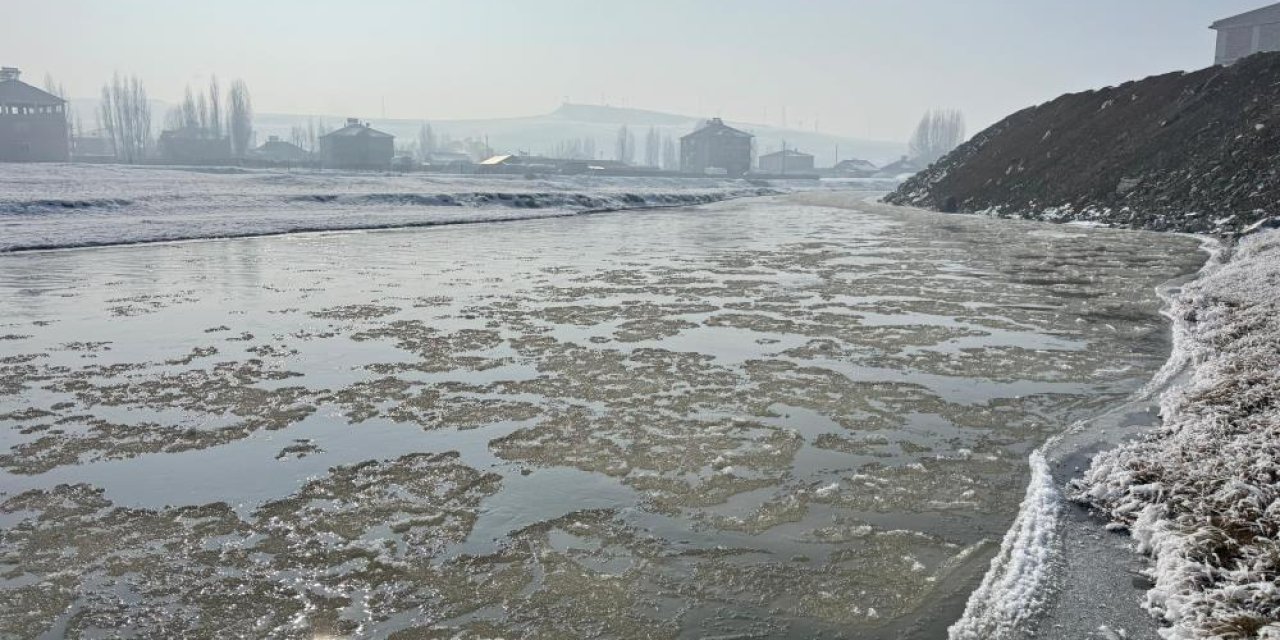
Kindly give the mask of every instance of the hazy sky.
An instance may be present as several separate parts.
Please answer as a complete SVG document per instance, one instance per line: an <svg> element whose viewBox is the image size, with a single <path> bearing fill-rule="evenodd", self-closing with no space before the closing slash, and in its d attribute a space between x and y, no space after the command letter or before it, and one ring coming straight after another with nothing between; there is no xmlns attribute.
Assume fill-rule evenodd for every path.
<svg viewBox="0 0 1280 640"><path fill-rule="evenodd" d="M1267 0L577 0L201 0L0 0L0 64L24 68L24 79L39 84L48 71L75 97L92 97L114 70L140 75L154 98L176 100L188 83L204 85L210 73L247 81L259 112L323 113L371 118L387 117L441 119L517 116L549 111L565 99L780 124L784 105L789 126L884 139L905 139L924 108L962 108L975 131L1022 107L1062 94L1167 71L1205 67L1213 61L1212 20L1267 4Z"/></svg>

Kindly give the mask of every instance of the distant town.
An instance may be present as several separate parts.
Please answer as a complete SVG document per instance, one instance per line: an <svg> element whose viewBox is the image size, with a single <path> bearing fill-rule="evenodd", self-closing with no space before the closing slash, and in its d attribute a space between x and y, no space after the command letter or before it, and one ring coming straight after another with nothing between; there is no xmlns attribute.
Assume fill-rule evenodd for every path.
<svg viewBox="0 0 1280 640"><path fill-rule="evenodd" d="M225 165L359 171L428 172L470 174L656 176L748 176L775 179L858 178L901 178L924 169L962 143L966 134L963 116L956 110L926 111L909 142L889 162L842 155L838 146L823 153L830 162L819 164L815 149L777 139L764 151L749 126L732 126L718 117L704 119L676 135L666 127L650 126L638 145L636 127L620 124L609 140L597 135L567 137L540 152L517 149L494 149L486 135L456 139L438 134L424 121L413 139L400 139L363 119L349 116L337 129L314 117L289 125L288 135L269 134L259 141L249 90L243 81L232 82L225 94L215 76L204 91L187 88L183 100L168 110L158 128L153 121L152 102L139 79L117 75L104 86L90 126L68 100L66 91L48 75L42 88L25 82L18 67L0 67L0 162L62 162L221 166ZM1280 49L1280 3L1218 21L1210 26L1217 34L1214 63L1226 66L1252 54ZM806 137L812 145L827 145L830 141L813 135ZM591 109L590 105L563 105L560 111Z"/></svg>
<svg viewBox="0 0 1280 640"><path fill-rule="evenodd" d="M224 93L215 77L204 91L187 90L182 102L168 110L160 127L153 125L152 102L138 79L117 76L105 86L89 127L71 105L60 85L47 76L43 89L25 82L18 67L0 69L0 162L52 162L117 163L190 166L239 166L360 171L429 172L465 174L758 177L775 179L890 178L917 172L959 144L965 132L959 112L929 112L924 116L908 151L887 162L841 156L838 143L822 167L813 152L782 140L772 149L761 151L758 137L744 126L732 126L717 116L701 120L683 134L671 134L672 126L650 127L637 144L638 126L619 125L603 145L596 135L571 137L538 154L520 149L500 150L489 145L488 137L456 139L437 133L425 121L412 139L399 138L360 118L347 118L341 127L331 128L324 120L308 117L304 123L290 125L288 135L272 134L259 141L248 87L239 80ZM561 110L589 109L593 106L564 105ZM808 136L810 143L825 144L825 140Z"/></svg>

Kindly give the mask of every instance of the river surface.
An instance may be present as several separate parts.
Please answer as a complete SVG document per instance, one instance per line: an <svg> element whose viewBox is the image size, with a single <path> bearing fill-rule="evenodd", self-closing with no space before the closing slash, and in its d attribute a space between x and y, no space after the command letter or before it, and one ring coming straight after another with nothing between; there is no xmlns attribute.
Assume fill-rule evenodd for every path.
<svg viewBox="0 0 1280 640"><path fill-rule="evenodd" d="M1197 241L1176 236L931 214L867 204L862 193L808 193L686 208L416 229L314 234L9 254L0 263L0 636L49 637L738 638L937 638L956 619L1011 522L1028 483L1028 454L1052 435L1121 401L1148 380L1169 354L1156 286L1200 266Z"/></svg>

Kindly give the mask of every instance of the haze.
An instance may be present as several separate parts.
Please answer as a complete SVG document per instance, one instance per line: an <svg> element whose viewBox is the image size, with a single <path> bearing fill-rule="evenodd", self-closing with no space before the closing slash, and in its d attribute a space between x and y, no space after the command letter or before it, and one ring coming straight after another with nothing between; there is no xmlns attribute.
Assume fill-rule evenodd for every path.
<svg viewBox="0 0 1280 640"><path fill-rule="evenodd" d="M643 2L472 0L464 2L328 2L227 0L214 2L47 0L23 5L0 24L1 62L21 67L34 83L50 72L73 97L93 97L114 70L139 75L154 98L175 103L188 83L203 86L210 73L247 80L259 113L319 113L413 119L491 118L546 113L564 101L643 108L887 140L905 140L925 108L944 107L963 109L973 133L1019 108L1066 93L1167 71L1201 68L1212 62L1213 36L1206 26L1216 18L1257 7L1259 0L1076 0L1071 2L974 0L858 1L816 0L805 2L647 0Z"/></svg>

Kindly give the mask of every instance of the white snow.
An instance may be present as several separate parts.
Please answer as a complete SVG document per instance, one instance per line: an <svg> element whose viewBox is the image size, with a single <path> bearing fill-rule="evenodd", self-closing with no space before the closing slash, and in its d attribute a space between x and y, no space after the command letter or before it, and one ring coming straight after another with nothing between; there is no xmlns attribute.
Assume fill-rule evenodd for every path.
<svg viewBox="0 0 1280 640"><path fill-rule="evenodd" d="M364 174L267 170L168 168L115 165L0 164L0 252L39 248L55 248L275 234L303 231L329 231L494 221L572 215L594 211L697 204L737 197L779 193L777 189L725 178L612 178L588 176L558 176L535 179L512 176L445 176L429 174Z"/></svg>
<svg viewBox="0 0 1280 640"><path fill-rule="evenodd" d="M1183 362L1190 365L1190 379L1161 395L1162 427L1148 436L1099 455L1075 491L1072 498L1092 504L1129 528L1141 551L1154 558L1150 573L1155 585L1147 594L1146 607L1168 625L1160 634L1168 640L1196 640L1206 638L1280 638L1280 475L1280 232L1271 231L1243 239L1228 263L1213 267L1176 297L1173 306L1175 354L1163 375L1172 376Z"/></svg>
<svg viewBox="0 0 1280 640"><path fill-rule="evenodd" d="M971 594L962 617L949 630L949 640L998 640L1021 637L1021 629L1043 606L1046 585L1051 573L1051 562L1056 552L1058 518L1061 506L1060 496L1041 448L1032 453L1030 459L1032 476L1016 520L1005 536L999 549L979 587Z"/></svg>

